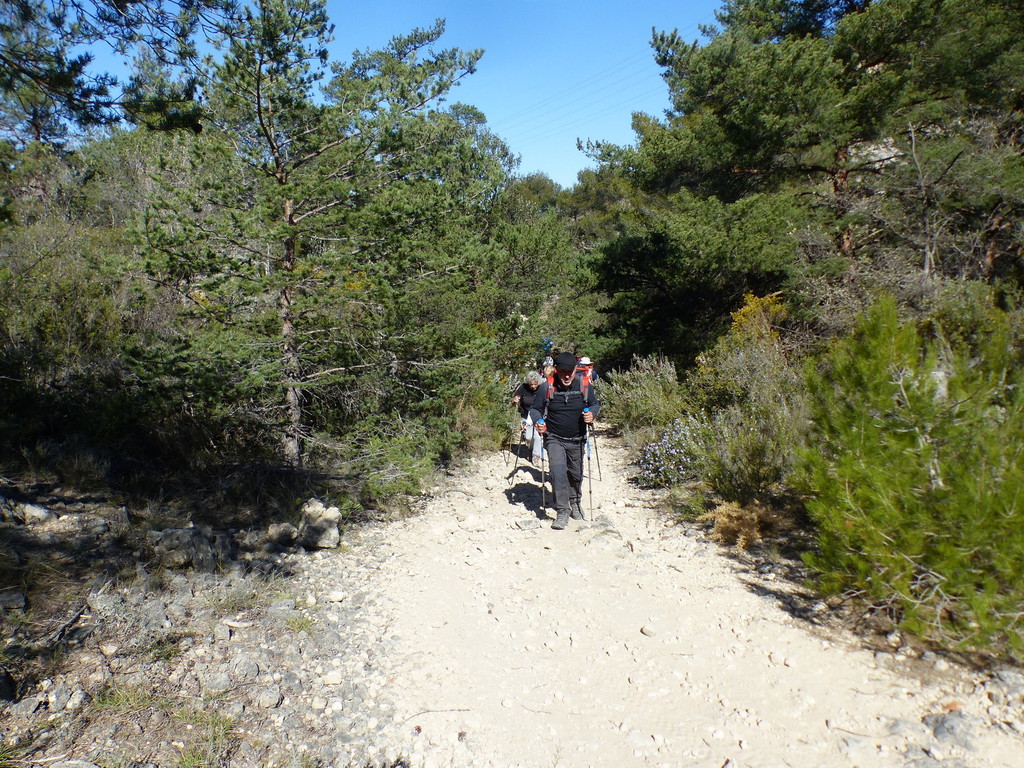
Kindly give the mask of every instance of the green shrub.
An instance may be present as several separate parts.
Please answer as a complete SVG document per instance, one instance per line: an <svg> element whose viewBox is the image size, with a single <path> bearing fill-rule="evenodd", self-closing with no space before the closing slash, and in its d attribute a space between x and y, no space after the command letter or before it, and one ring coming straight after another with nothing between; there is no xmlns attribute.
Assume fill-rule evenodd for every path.
<svg viewBox="0 0 1024 768"><path fill-rule="evenodd" d="M446 460L450 458L454 448L457 444L470 454L486 450L493 450L503 442L513 421L518 424L517 413L511 406L511 395L518 383L502 377L496 381L492 381L468 388L451 408L453 413L438 421L437 425L431 430L432 438L439 444L438 453ZM437 430L449 424L448 429Z"/></svg>
<svg viewBox="0 0 1024 768"><path fill-rule="evenodd" d="M433 446L424 429L417 424L403 421L395 415L383 416L375 427L365 423L360 425L361 431L354 436L348 456L347 470L358 486L360 499L366 506L375 506L385 499L398 494L415 494L419 489L419 482L432 471L436 457L432 452Z"/></svg>
<svg viewBox="0 0 1024 768"><path fill-rule="evenodd" d="M674 422L686 408L674 365L667 358L649 357L643 358L635 357L632 366L626 371L614 371L609 373L606 380L597 386L602 405L601 418L608 421L621 430L628 443L636 447L648 442Z"/></svg>
<svg viewBox="0 0 1024 768"><path fill-rule="evenodd" d="M894 300L885 299L869 312L851 337L838 343L807 376L815 428L813 441L803 454L799 475L803 490L809 495L808 512L819 528L819 552L808 560L819 572L821 585L831 591L857 591L899 615L903 628L964 649L996 644L1020 655L1024 648L1017 623L1024 600L1024 447L1024 396L1019 363L1013 359L1009 317L994 310L986 315L990 329L967 344L947 339L936 319L926 341L912 325L899 323Z"/></svg>
<svg viewBox="0 0 1024 768"><path fill-rule="evenodd" d="M759 499L765 500L778 490L789 473L795 456L796 436L784 413L761 408L742 408L736 404L714 413L711 426L713 436L705 460L705 480L711 489L726 500L746 504Z"/></svg>
<svg viewBox="0 0 1024 768"><path fill-rule="evenodd" d="M702 489L692 487L684 488L676 486L672 488L659 499L659 507L662 512L677 523L691 523L699 520L713 506L712 501Z"/></svg>

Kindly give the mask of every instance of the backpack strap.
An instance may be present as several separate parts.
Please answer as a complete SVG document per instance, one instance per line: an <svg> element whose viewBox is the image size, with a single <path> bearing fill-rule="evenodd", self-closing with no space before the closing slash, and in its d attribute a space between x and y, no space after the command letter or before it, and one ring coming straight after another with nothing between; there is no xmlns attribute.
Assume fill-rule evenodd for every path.
<svg viewBox="0 0 1024 768"><path fill-rule="evenodd" d="M551 377L549 376L547 381L544 383L542 399L542 407L538 408L541 414L541 419L546 420L547 414L548 404L550 400L552 391L554 390L554 385Z"/></svg>
<svg viewBox="0 0 1024 768"><path fill-rule="evenodd" d="M577 371L583 371L580 376L581 386L581 392L583 396L584 402L586 401L589 389L592 383L590 369L585 366L577 369Z"/></svg>
<svg viewBox="0 0 1024 768"><path fill-rule="evenodd" d="M580 391L585 401L592 382L589 369L582 367L577 367L574 373L573 383L580 380ZM555 382L553 374L547 377L547 386L545 389L545 403L550 400L551 394L555 389Z"/></svg>

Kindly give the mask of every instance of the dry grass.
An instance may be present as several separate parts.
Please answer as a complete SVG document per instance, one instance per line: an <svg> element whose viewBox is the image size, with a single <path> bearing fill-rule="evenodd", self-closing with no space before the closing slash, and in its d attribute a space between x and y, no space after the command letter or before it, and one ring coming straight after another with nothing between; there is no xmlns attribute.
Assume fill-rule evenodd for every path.
<svg viewBox="0 0 1024 768"><path fill-rule="evenodd" d="M218 618L229 615L239 614L262 605L267 601L266 595L278 586L274 579L268 579L264 582L254 585L246 584L224 587L208 591L203 597L204 602L212 609Z"/></svg>
<svg viewBox="0 0 1024 768"><path fill-rule="evenodd" d="M286 619L286 626L293 631L298 632L309 632L315 625L315 620L309 616L291 616Z"/></svg>
<svg viewBox="0 0 1024 768"><path fill-rule="evenodd" d="M122 714L134 714L151 708L169 712L175 705L174 699L168 696L161 696L151 692L140 686L115 685L100 692L92 701L93 710Z"/></svg>
<svg viewBox="0 0 1024 768"><path fill-rule="evenodd" d="M214 708L207 710L186 702L178 697L157 694L141 686L113 686L99 693L91 703L90 714L94 720L114 723L136 720L145 713L159 712L163 714L162 724L156 727L164 731L158 736L154 735L154 739L163 739L179 750L175 764L180 768L220 765L233 737L235 721ZM121 757L113 755L103 765L116 766L123 764Z"/></svg>
<svg viewBox="0 0 1024 768"><path fill-rule="evenodd" d="M743 506L727 502L700 516L699 520L710 520L715 523L711 534L712 538L720 543L746 550L764 539L773 537L792 528L794 524L791 515L784 511L756 502Z"/></svg>

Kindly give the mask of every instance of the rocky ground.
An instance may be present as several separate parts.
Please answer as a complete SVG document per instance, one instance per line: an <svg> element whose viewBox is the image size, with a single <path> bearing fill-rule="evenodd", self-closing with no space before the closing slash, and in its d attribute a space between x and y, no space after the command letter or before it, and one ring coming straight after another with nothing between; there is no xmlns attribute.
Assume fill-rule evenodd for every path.
<svg viewBox="0 0 1024 768"><path fill-rule="evenodd" d="M626 457L614 440L602 436L589 519L555 532L541 505L538 469L500 454L475 460L448 478L405 520L361 526L332 541L329 509L293 528L225 535L193 528L156 529L147 535L148 553L186 568L145 567L128 559L86 585L81 597L40 620L29 592L0 591L3 620L0 650L0 708L0 764L69 768L149 766L481 766L709 766L891 766L985 768L1020 766L1024 751L1024 675L1012 668L969 670L950 659L910 649L899 636L864 638L842 630L827 607L784 578L786 563L768 546L758 559L734 556L697 526L674 526L656 511L657 496L629 485ZM126 540L124 509L9 503L4 528L9 547L53 547L51 580L66 578L72 561L100 557L113 540Z"/></svg>

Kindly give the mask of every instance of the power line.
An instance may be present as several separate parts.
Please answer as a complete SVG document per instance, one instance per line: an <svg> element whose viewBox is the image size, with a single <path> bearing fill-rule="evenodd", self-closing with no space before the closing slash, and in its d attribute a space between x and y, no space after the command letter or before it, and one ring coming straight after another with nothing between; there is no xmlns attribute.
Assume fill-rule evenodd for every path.
<svg viewBox="0 0 1024 768"><path fill-rule="evenodd" d="M640 85L648 76L661 78L662 70L654 65L653 51L635 54L610 64L594 74L568 85L554 93L504 117L488 120L493 130L507 140L514 151L518 150L515 144L537 145L531 139L578 124L596 121L644 100L660 92L665 92L667 109L668 96L663 83L637 94L635 86ZM714 20L713 13L678 30L681 35L698 30L700 26ZM583 102L601 110L578 107ZM613 73L619 76L609 78Z"/></svg>
<svg viewBox="0 0 1024 768"><path fill-rule="evenodd" d="M552 103L558 102L568 95L577 92L592 82L601 78L609 72L617 71L629 65L640 63L645 66L650 62L649 54L636 54L618 62L582 80L567 86L563 89L540 101L531 103L529 107L520 114L527 114L534 111L538 111Z"/></svg>
<svg viewBox="0 0 1024 768"><path fill-rule="evenodd" d="M632 94L627 98L611 104L605 103L599 111L584 111L567 117L558 122L548 123L528 129L525 133L517 134L511 131L508 135L501 133L510 144L529 145L531 139L578 124L594 122L602 118L618 113L639 101L661 92L662 88L656 88L636 94ZM640 110L631 110L631 113Z"/></svg>
<svg viewBox="0 0 1024 768"><path fill-rule="evenodd" d="M640 83L649 77L656 75L652 68L646 67L633 71L611 80L605 80L600 87L588 89L578 88L570 88L561 92L559 98L536 103L514 115L511 119L498 121L505 130L513 130L523 123L533 122L538 114L542 114L547 118L570 109L581 102L599 100L606 92L613 97L628 90L632 85ZM555 110L548 109L543 106L554 101L559 103ZM574 97L567 100L561 96Z"/></svg>

